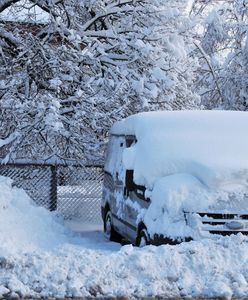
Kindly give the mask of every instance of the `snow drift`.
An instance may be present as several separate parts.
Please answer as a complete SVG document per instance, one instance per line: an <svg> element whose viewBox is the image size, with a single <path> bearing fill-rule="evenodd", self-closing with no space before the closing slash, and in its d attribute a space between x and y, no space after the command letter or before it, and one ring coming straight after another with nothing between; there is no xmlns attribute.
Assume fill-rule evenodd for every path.
<svg viewBox="0 0 248 300"><path fill-rule="evenodd" d="M149 246L141 249L128 245L124 246L106 241L102 232L81 233L72 235L63 225L57 223L52 213L35 206L24 191L11 186L11 180L0 176L0 296L17 297L45 298L52 297L62 298L69 297L99 297L108 299L112 297L136 298L141 297L147 298L152 297L176 298L181 297L212 297L239 298L248 296L248 243L247 238L241 235L229 237L217 237L213 240L206 239L196 242L185 243L175 246L164 245L159 247Z"/></svg>
<svg viewBox="0 0 248 300"><path fill-rule="evenodd" d="M15 187L12 187L12 180L8 178L0 176L0 254L11 252L26 251L33 251L37 249L48 249L53 248L66 241L65 228L57 222L55 217L44 208L36 206L24 191Z"/></svg>

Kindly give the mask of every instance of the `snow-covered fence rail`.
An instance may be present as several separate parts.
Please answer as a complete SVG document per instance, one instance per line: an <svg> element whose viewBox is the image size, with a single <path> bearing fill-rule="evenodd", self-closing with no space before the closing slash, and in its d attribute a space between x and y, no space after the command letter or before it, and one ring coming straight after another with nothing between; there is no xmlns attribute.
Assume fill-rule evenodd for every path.
<svg viewBox="0 0 248 300"><path fill-rule="evenodd" d="M50 210L56 210L62 213L65 218L79 218L88 223L97 223L100 219L100 206L102 187L103 173L102 166L76 166L70 167L62 165L21 164L14 164L0 165L0 175L12 178L14 185L24 189L37 205L42 206Z"/></svg>

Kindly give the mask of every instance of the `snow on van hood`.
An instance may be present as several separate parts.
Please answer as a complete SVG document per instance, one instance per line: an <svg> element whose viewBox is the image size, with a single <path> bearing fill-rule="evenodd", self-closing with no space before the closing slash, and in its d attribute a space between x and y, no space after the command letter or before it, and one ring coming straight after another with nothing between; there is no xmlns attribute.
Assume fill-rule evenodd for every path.
<svg viewBox="0 0 248 300"><path fill-rule="evenodd" d="M134 179L137 184L142 184L152 189L154 184L157 179L168 175L180 173L186 173L191 174L210 187L217 186L220 182L225 181L240 175L241 173L248 179L248 140L247 136L248 126L248 112L220 111L168 111L164 112L151 112L136 114L114 124L111 130L112 134L136 135L137 143L131 147L124 150L123 159L124 164L127 169L134 169Z"/></svg>
<svg viewBox="0 0 248 300"><path fill-rule="evenodd" d="M224 182L216 189L210 189L203 184L195 177L189 174L175 174L160 178L154 183L154 187L152 191L147 190L145 195L152 200L150 206L144 214L144 222L149 230L150 235L153 236L155 233L164 235L172 238L185 237L192 237L196 239L200 238L204 235L209 234L201 232L201 225L196 215L195 221L191 222L191 226L186 226L185 216L184 212L209 212L247 214L248 210L248 190L247 183L239 181L228 182Z"/></svg>

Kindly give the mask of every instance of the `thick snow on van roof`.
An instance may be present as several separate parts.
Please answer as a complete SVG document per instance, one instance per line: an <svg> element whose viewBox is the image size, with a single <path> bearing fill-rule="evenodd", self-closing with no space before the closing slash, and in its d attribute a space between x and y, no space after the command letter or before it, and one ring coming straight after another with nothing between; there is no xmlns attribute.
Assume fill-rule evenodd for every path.
<svg viewBox="0 0 248 300"><path fill-rule="evenodd" d="M230 111L165 111L161 112L148 112L136 114L114 124L111 130L111 134L135 135L137 140L137 144L124 151L123 163L127 169L134 169L134 178L137 183L152 187L156 178L179 173L185 173L193 175L208 185L215 184L224 177L227 177L234 173L242 174L248 170L248 113L244 112Z"/></svg>
<svg viewBox="0 0 248 300"><path fill-rule="evenodd" d="M190 236L196 238L209 233L197 229L202 227L196 217L190 221L193 226L186 226L183 212L218 212L223 213L234 212L238 214L247 213L248 209L248 113L244 112L222 111L176 111L174 112L153 112L137 114L115 124L112 129L112 134L125 135L136 135L137 142L124 150L122 160L124 168L134 170L134 182L146 186L146 196L152 200L148 210L139 209L138 219L143 219L150 235L161 234L173 238Z"/></svg>

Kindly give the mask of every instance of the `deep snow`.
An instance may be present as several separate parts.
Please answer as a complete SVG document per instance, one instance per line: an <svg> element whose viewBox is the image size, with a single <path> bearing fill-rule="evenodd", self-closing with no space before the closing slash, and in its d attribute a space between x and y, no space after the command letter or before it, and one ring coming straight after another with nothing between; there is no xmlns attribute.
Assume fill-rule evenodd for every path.
<svg viewBox="0 0 248 300"><path fill-rule="evenodd" d="M11 187L11 181L5 177L0 177L0 273L0 295L6 294L37 297L73 297L94 296L109 297L113 296L140 297L156 296L171 297L187 296L200 297L243 297L248 296L248 239L241 235L211 239L204 239L200 241L185 243L175 246L164 245L159 247L150 246L140 249L129 245L123 246L106 240L100 230L87 231L86 228L80 228L80 224L71 223L66 226L53 214L41 208L36 207L22 190Z"/></svg>

